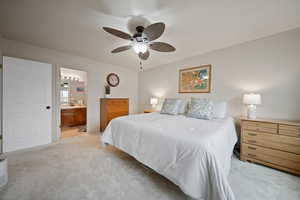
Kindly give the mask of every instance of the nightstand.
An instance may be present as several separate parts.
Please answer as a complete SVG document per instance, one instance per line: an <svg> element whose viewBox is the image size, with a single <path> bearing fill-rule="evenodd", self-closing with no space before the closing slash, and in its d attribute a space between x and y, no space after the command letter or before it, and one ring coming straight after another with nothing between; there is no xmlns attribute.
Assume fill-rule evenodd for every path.
<svg viewBox="0 0 300 200"><path fill-rule="evenodd" d="M144 113L148 113L157 112L157 111L149 109L145 109L144 112Z"/></svg>
<svg viewBox="0 0 300 200"><path fill-rule="evenodd" d="M248 161L264 165L292 173L300 175L300 123L296 122L266 119L253 119L241 118L241 154L240 159L244 161Z"/></svg>

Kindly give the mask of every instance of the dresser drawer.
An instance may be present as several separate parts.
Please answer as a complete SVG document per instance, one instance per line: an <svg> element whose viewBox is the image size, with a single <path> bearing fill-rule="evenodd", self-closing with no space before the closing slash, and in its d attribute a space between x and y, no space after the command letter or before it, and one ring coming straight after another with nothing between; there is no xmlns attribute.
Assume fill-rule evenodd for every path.
<svg viewBox="0 0 300 200"><path fill-rule="evenodd" d="M274 123L254 122L256 121L243 121L242 126L243 129L248 130L263 132L271 133L276 134L278 133L277 129L278 125Z"/></svg>
<svg viewBox="0 0 300 200"><path fill-rule="evenodd" d="M247 126L243 126L243 128L242 126L243 130L248 130L260 132L264 132L268 133L277 134L278 130L277 132L277 129L263 127Z"/></svg>
<svg viewBox="0 0 300 200"><path fill-rule="evenodd" d="M280 124L279 127L279 134L282 135L292 136L296 137L300 137L300 126L284 125Z"/></svg>
<svg viewBox="0 0 300 200"><path fill-rule="evenodd" d="M108 111L109 112L114 112L122 110L123 111L127 111L129 106L128 107L128 103L118 103L117 102L113 103L107 104L106 108Z"/></svg>
<svg viewBox="0 0 300 200"><path fill-rule="evenodd" d="M293 153L298 154L300 154L300 138L297 138L280 135L274 134L265 133L252 131L244 130L242 134L242 142L249 144L259 145L260 146L267 147Z"/></svg>
<svg viewBox="0 0 300 200"><path fill-rule="evenodd" d="M253 145L243 144L242 152L243 156L244 157L248 158L247 157L259 160L277 165L288 168L293 169L300 171L300 155L295 154L276 150L274 150Z"/></svg>
<svg viewBox="0 0 300 200"><path fill-rule="evenodd" d="M109 106L124 105L128 105L128 100L126 99L122 100L111 100L107 101L107 105Z"/></svg>
<svg viewBox="0 0 300 200"><path fill-rule="evenodd" d="M113 119L121 116L125 116L129 114L128 113L127 111L120 111L118 112L113 112L108 114L108 121L112 120Z"/></svg>
<svg viewBox="0 0 300 200"><path fill-rule="evenodd" d="M267 123L263 122L247 121L243 121L243 126L246 127L255 127L266 128L277 129L277 124L275 123Z"/></svg>

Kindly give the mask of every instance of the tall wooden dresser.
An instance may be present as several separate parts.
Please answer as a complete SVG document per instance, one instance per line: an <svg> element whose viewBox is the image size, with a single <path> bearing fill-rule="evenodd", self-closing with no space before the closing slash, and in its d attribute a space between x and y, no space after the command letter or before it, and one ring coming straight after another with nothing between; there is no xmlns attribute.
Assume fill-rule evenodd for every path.
<svg viewBox="0 0 300 200"><path fill-rule="evenodd" d="M241 160L245 161L249 161L261 164L278 169L300 175L300 123L294 122L273 120L259 119L252 120L245 118L241 118Z"/></svg>
<svg viewBox="0 0 300 200"><path fill-rule="evenodd" d="M128 115L129 111L129 99L127 98L101 98L100 101L100 131L103 132L110 121L115 118L121 116Z"/></svg>

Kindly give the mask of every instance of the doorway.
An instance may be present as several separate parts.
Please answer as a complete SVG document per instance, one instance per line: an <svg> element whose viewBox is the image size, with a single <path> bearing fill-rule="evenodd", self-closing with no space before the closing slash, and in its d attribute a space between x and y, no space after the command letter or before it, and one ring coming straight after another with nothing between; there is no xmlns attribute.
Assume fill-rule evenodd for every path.
<svg viewBox="0 0 300 200"><path fill-rule="evenodd" d="M86 134L87 116L87 73L84 71L67 68L60 68L60 110L61 132L60 139L68 138Z"/></svg>

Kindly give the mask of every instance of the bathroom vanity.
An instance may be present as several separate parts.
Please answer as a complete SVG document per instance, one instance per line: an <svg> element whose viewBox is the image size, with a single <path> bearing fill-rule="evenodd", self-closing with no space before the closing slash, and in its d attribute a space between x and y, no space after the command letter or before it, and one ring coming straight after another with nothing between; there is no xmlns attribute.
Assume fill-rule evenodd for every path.
<svg viewBox="0 0 300 200"><path fill-rule="evenodd" d="M86 106L64 106L62 107L61 108L61 127L69 126L73 126L86 125Z"/></svg>

